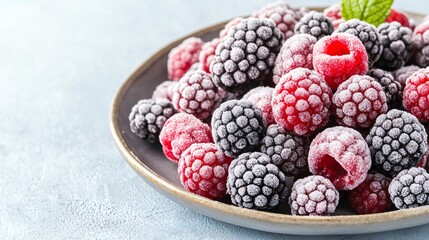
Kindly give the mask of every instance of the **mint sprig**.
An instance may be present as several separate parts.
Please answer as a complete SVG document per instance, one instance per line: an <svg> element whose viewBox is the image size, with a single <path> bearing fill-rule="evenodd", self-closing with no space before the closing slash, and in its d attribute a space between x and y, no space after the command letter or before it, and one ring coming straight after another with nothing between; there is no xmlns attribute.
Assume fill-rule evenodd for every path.
<svg viewBox="0 0 429 240"><path fill-rule="evenodd" d="M390 9L393 3L393 0L342 0L341 5L341 12L342 16L345 20L349 20L355 18L369 23L377 26L384 22L387 17L388 17L390 13Z"/></svg>

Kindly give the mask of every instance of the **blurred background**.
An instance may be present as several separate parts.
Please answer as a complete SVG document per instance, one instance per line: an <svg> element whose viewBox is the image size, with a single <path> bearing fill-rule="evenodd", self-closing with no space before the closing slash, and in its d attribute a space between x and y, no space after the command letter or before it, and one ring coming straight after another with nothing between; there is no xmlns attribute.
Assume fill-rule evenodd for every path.
<svg viewBox="0 0 429 240"><path fill-rule="evenodd" d="M168 43L179 37L209 25L241 15L246 15L271 1L245 0L192 1L142 0L117 1L111 0L93 0L53 1L33 0L11 1L0 0L0 239L214 239L286 239L294 237L266 233L234 226L208 218L185 208L167 199L147 186L123 160L116 148L110 134L108 117L113 96L123 81L149 56ZM378 234L335 237L339 239L398 239L406 237L414 239L425 239L429 233L428 225L410 229ZM425 0L415 1L397 0L394 5L396 9L429 13L429 2ZM327 6L338 1L290 0L291 6ZM318 239L318 237L303 237L303 239Z"/></svg>

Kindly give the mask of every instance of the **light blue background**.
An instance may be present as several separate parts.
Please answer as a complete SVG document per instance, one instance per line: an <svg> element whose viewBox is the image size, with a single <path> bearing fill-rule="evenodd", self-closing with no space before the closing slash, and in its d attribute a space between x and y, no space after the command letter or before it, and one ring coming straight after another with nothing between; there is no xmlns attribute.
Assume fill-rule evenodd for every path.
<svg viewBox="0 0 429 240"><path fill-rule="evenodd" d="M0 1L0 239L229 239L291 239L297 236L277 235L238 227L208 218L176 204L153 190L136 175L120 156L114 144L109 130L108 117L113 96L126 77L146 59L164 45L181 36L211 24L259 9L266 1L249 0L245 1L184 1L148 0L117 1L109 0L84 0L56 1L16 0ZM424 239L429 235L429 225L409 229L369 235L339 236L334 239L399 239L403 238ZM429 13L429 1L401 1L394 3L398 8ZM326 5L337 1L295 0L289 2L296 6L315 4Z"/></svg>

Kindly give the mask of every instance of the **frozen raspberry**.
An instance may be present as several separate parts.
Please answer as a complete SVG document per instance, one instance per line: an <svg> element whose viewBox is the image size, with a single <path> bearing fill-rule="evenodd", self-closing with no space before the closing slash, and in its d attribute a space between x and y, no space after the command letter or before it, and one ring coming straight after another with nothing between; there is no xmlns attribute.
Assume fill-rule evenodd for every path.
<svg viewBox="0 0 429 240"><path fill-rule="evenodd" d="M359 38L359 39L365 47L368 56L369 66L371 66L379 59L383 49L381 42L381 38L375 26L359 20L357 19L351 19L339 25L335 32L336 33L348 33L353 35Z"/></svg>
<svg viewBox="0 0 429 240"><path fill-rule="evenodd" d="M354 75L340 85L332 98L332 108L338 124L353 128L367 128L372 126L379 115L387 112L388 108L386 96L381 85L372 78L367 76Z"/></svg>
<svg viewBox="0 0 429 240"><path fill-rule="evenodd" d="M243 20L245 19L241 17L237 17L231 20L225 25L224 29L221 30L219 34L219 38L221 42L225 36L226 37L230 28L237 25L239 23Z"/></svg>
<svg viewBox="0 0 429 240"><path fill-rule="evenodd" d="M283 32L285 40L289 38L294 35L294 29L296 24L302 16L302 12L298 10L292 8L286 3L279 1L280 2L271 3L266 5L259 11L254 12L251 17L262 18L268 18L274 21L277 27Z"/></svg>
<svg viewBox="0 0 429 240"><path fill-rule="evenodd" d="M403 104L406 110L408 110L412 114L416 116L421 122L429 122L429 97L428 99L429 92L429 66L428 68L419 70L412 75L407 79L406 84L403 95Z"/></svg>
<svg viewBox="0 0 429 240"><path fill-rule="evenodd" d="M217 47L215 59L212 61L211 70L215 84L219 87L227 91L237 94L243 94L249 90L257 86L270 74L283 40L283 35L279 29L275 27L275 23L268 19L247 18L236 25L230 28L228 34Z"/></svg>
<svg viewBox="0 0 429 240"><path fill-rule="evenodd" d="M364 182L348 193L348 199L350 204L354 210L361 214L379 213L388 211L393 205L390 199L388 191L389 184L391 179L379 173L369 173L367 177Z"/></svg>
<svg viewBox="0 0 429 240"><path fill-rule="evenodd" d="M166 121L162 130L159 137L165 156L172 161L177 162L180 158L181 154L190 146L195 143L208 143L213 142L210 127L202 122L197 118L192 115L184 113L179 113L171 117Z"/></svg>
<svg viewBox="0 0 429 240"><path fill-rule="evenodd" d="M399 102L402 101L402 87L400 83L394 79L393 75L389 72L381 69L373 68L368 71L367 75L371 77L381 85L386 95L386 98L388 106L392 108L393 107L400 105Z"/></svg>
<svg viewBox="0 0 429 240"><path fill-rule="evenodd" d="M332 92L324 80L316 72L303 68L298 68L291 71L282 77L274 90L272 104L274 118L278 124L287 130L299 135L308 135L325 126L329 119L329 110L331 103Z"/></svg>
<svg viewBox="0 0 429 240"><path fill-rule="evenodd" d="M193 144L183 152L178 163L178 172L180 180L184 187L184 188L193 193L212 199L217 199L224 196L226 193L226 187L228 167L232 159L220 152L213 143L196 143Z"/></svg>
<svg viewBox="0 0 429 240"><path fill-rule="evenodd" d="M175 89L178 85L178 83L177 81L173 81L167 80L158 85L153 93L152 98L153 99L157 99L164 98L170 101L172 101L173 96L175 91Z"/></svg>
<svg viewBox="0 0 429 240"><path fill-rule="evenodd" d="M141 138L151 143L158 142L158 138L161 131L165 123L175 112L171 102L166 99L162 98L157 100L149 99L145 99L141 100L135 105L133 107L129 116L130 125L131 131Z"/></svg>
<svg viewBox="0 0 429 240"><path fill-rule="evenodd" d="M410 59L412 47L412 31L410 28L402 26L399 22L393 22L391 23L383 23L377 28L381 38L381 42L383 46L383 50L381 56L375 64L376 67L391 71L403 67L408 61Z"/></svg>
<svg viewBox="0 0 429 240"><path fill-rule="evenodd" d="M390 10L390 15L386 18L385 22L399 22L402 26L407 27L411 27L411 25L409 21L409 19L405 13L399 11L392 8Z"/></svg>
<svg viewBox="0 0 429 240"><path fill-rule="evenodd" d="M396 81L397 81L401 84L401 88L403 89L405 88L406 80L409 77L420 69L419 67L414 65L409 65L411 66L405 66L401 68L394 71L393 74L394 77Z"/></svg>
<svg viewBox="0 0 429 240"><path fill-rule="evenodd" d="M273 81L276 85L282 76L294 69L301 67L311 69L313 69L313 48L318 39L308 34L297 34L288 39L284 42L282 47L276 59L273 71Z"/></svg>
<svg viewBox="0 0 429 240"><path fill-rule="evenodd" d="M242 100L231 100L221 104L219 108L217 108L213 114L211 121L212 129L212 134L217 147L228 156L236 157L242 153L251 151L257 147L265 132L266 124L264 123L261 110L255 107L250 101Z"/></svg>
<svg viewBox="0 0 429 240"><path fill-rule="evenodd" d="M393 109L386 113L379 116L366 139L371 151L374 167L383 171L392 176L404 169L416 166L426 151L427 145L427 135L422 124L420 124L416 117L407 112L395 109Z"/></svg>
<svg viewBox="0 0 429 240"><path fill-rule="evenodd" d="M296 136L284 130L281 126L277 124L272 124L267 129L266 136L262 139L261 144L261 152L266 154L271 157L272 162L276 165L287 175L296 176L302 173L308 172L307 162L307 158L309 145L309 139L306 137Z"/></svg>
<svg viewBox="0 0 429 240"><path fill-rule="evenodd" d="M402 170L396 177L392 179L388 189L391 199L396 208L400 209L404 209L427 205L429 204L429 175L424 168L420 168L413 167L411 168Z"/></svg>
<svg viewBox="0 0 429 240"><path fill-rule="evenodd" d="M413 34L412 41L414 49L414 54L413 58L416 64L421 67L428 67L429 65L429 21L427 21L417 26Z"/></svg>
<svg viewBox="0 0 429 240"><path fill-rule="evenodd" d="M328 84L333 90L337 89L338 85L352 76L356 74L364 75L368 70L368 57L364 46L360 40L356 36L344 33L339 33L322 38L315 44L313 52L313 65L315 70L322 75Z"/></svg>
<svg viewBox="0 0 429 240"><path fill-rule="evenodd" d="M317 176L309 176L305 178L297 180L293 185L291 195L289 199L289 203L291 210L292 215L326 216L334 213L339 201L339 192L335 188L331 181L325 177L316 175Z"/></svg>
<svg viewBox="0 0 429 240"><path fill-rule="evenodd" d="M245 208L254 209L271 209L277 206L286 200L288 193L288 189L286 185L286 178L284 174L276 165L272 163L270 158L265 154L258 152L254 152L250 153L242 153L237 159L233 160L229 167L227 185L227 190L231 197L232 204Z"/></svg>
<svg viewBox="0 0 429 240"><path fill-rule="evenodd" d="M173 96L173 101L174 106L178 111L188 113L193 115L202 120L208 118L214 110L220 105L221 97L218 92L218 88L214 84L210 75L205 72L201 70L195 70L197 71L190 72L186 74L180 79L179 84Z"/></svg>
<svg viewBox="0 0 429 240"><path fill-rule="evenodd" d="M210 65L214 58L216 49L220 42L220 38L216 38L206 43L202 46L201 52L199 54L199 58L198 69L200 69L208 73L210 73Z"/></svg>
<svg viewBox="0 0 429 240"><path fill-rule="evenodd" d="M352 190L365 180L367 173L371 166L371 156L369 147L360 133L353 129L344 127L336 126L338 127L327 128L315 137L310 146L308 159L309 169L311 173L324 176L331 180L336 188L339 190Z"/></svg>
<svg viewBox="0 0 429 240"><path fill-rule="evenodd" d="M295 26L295 33L298 33L309 34L313 36L318 40L321 38L332 34L334 30L333 26L330 20L326 18L323 14L324 13L314 11L310 11L303 16Z"/></svg>
<svg viewBox="0 0 429 240"><path fill-rule="evenodd" d="M325 9L324 8L323 14L332 22L334 29L338 29L337 28L341 23L345 22L345 19L342 18L341 12L341 8L340 4L334 4L329 7Z"/></svg>
<svg viewBox="0 0 429 240"><path fill-rule="evenodd" d="M203 45L203 41L199 38L192 37L185 40L178 46L172 49L169 54L167 63L168 71L168 79L178 81L188 70L193 64L198 62L199 54Z"/></svg>
<svg viewBox="0 0 429 240"><path fill-rule="evenodd" d="M275 123L274 116L273 118L272 108L271 104L273 91L274 89L270 87L258 87L251 90L242 97L242 100L246 100L251 102L255 107L261 109L263 118L267 124L268 125Z"/></svg>

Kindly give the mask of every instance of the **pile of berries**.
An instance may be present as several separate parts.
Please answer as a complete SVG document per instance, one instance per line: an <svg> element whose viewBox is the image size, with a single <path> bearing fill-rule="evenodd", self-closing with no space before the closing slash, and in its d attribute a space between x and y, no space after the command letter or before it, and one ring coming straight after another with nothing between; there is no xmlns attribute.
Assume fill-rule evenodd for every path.
<svg viewBox="0 0 429 240"><path fill-rule="evenodd" d="M334 5L326 9L323 13L294 8L285 3L278 2L264 7L247 18L236 18L229 22L216 38L206 42L196 37L188 38L171 51L168 57L168 80L160 84L155 90L151 99L142 99L129 111L130 130L138 137L150 143L160 143L165 156L178 166L178 177L186 190L210 199L218 199L227 195L234 205L245 208L263 210L273 209L282 204L289 204L292 215L326 216L335 213L341 194L357 213L366 214L429 205L428 143L429 99L429 19L412 30L413 20L393 8L385 22L378 26L356 19L346 20L342 18L340 5Z"/></svg>

